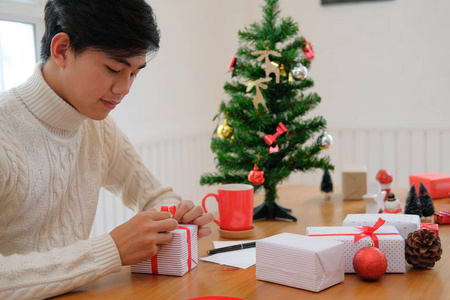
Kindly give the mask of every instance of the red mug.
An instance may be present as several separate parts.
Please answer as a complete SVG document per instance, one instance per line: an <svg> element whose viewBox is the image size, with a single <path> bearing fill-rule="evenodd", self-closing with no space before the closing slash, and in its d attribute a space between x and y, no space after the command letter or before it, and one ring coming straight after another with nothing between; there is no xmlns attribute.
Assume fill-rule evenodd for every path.
<svg viewBox="0 0 450 300"><path fill-rule="evenodd" d="M231 231L239 231L250 230L252 226L253 216L253 198L254 190L253 186L244 184L226 184L218 187L217 194L209 193L203 198L202 203L203 207L206 213L207 211L205 204L207 197L213 197L217 200L220 220L214 219L214 222L219 225L221 229Z"/></svg>

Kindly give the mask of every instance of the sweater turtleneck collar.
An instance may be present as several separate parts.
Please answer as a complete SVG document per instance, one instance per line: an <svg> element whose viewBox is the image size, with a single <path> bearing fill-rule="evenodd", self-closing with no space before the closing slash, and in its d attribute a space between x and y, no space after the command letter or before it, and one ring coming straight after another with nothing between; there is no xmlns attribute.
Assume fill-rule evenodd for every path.
<svg viewBox="0 0 450 300"><path fill-rule="evenodd" d="M25 104L32 113L44 123L58 131L75 132L87 118L87 117L83 115L54 92L44 79L42 73L42 63L37 64L31 77L25 82L17 87L16 91Z"/></svg>

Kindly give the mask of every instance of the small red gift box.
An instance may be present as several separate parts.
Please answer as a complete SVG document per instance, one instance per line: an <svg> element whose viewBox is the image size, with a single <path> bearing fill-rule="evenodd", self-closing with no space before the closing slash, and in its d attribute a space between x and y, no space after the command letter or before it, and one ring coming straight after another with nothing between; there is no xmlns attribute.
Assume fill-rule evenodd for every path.
<svg viewBox="0 0 450 300"><path fill-rule="evenodd" d="M417 192L419 192L420 182L422 182L427 189L432 199L434 199L450 197L449 192L450 194L450 175L446 174L438 173L425 173L421 174L410 175L409 177L410 187L414 183Z"/></svg>
<svg viewBox="0 0 450 300"><path fill-rule="evenodd" d="M434 214L434 222L440 224L450 224L450 211L441 211L437 214Z"/></svg>
<svg viewBox="0 0 450 300"><path fill-rule="evenodd" d="M438 229L438 224L432 223L421 223L420 225L420 229L425 229L435 232L436 235L439 236Z"/></svg>

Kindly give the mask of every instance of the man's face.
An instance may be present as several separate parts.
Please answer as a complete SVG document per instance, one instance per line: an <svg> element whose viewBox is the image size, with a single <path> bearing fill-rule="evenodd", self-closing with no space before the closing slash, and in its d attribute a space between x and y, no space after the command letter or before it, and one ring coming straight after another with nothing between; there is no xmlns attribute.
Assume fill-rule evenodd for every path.
<svg viewBox="0 0 450 300"><path fill-rule="evenodd" d="M75 108L81 113L89 118L96 120L103 120L129 92L132 84L137 74L146 64L146 55L144 54L128 58L114 57L104 52L89 49L74 57L72 50L67 52L67 64L64 70L64 88L61 97Z"/></svg>

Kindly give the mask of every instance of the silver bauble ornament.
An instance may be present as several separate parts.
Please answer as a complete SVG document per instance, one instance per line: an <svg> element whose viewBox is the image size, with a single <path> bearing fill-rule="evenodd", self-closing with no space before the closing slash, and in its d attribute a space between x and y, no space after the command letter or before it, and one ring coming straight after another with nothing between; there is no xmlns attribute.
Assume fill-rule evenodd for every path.
<svg viewBox="0 0 450 300"><path fill-rule="evenodd" d="M300 66L295 67L292 71L293 76L294 78L303 80L303 79L307 78L308 74L308 71L306 67L301 64L298 65Z"/></svg>
<svg viewBox="0 0 450 300"><path fill-rule="evenodd" d="M321 150L327 149L333 144L333 140L332 136L325 131L318 137L317 142L318 145Z"/></svg>

